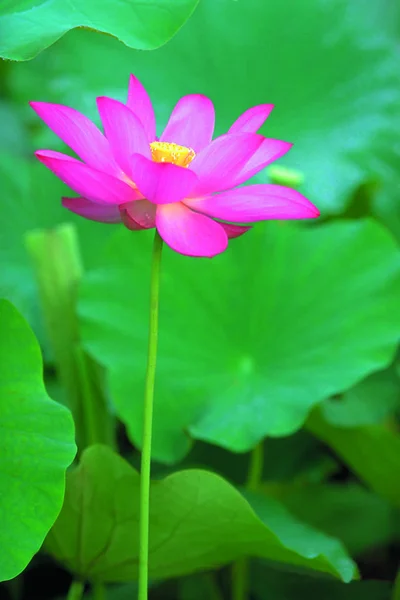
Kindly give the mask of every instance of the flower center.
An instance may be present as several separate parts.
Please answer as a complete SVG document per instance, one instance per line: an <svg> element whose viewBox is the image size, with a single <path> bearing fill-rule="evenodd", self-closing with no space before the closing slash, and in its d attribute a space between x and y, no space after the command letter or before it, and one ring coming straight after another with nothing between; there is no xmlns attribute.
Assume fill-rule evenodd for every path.
<svg viewBox="0 0 400 600"><path fill-rule="evenodd" d="M183 167L187 167L195 157L195 153L193 149L173 143L155 141L150 144L151 153L153 161L158 162L163 162L175 164Z"/></svg>

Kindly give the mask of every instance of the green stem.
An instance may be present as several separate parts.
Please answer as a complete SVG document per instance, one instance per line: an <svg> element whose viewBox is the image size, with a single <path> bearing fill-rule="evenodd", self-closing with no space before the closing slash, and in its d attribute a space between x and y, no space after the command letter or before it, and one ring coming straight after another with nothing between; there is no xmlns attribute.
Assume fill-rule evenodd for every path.
<svg viewBox="0 0 400 600"><path fill-rule="evenodd" d="M250 457L250 462L248 472L248 477L246 485L246 488L251 491L256 491L259 487L262 480L264 461L264 446L262 441L252 451Z"/></svg>
<svg viewBox="0 0 400 600"><path fill-rule="evenodd" d="M8 591L9 595L12 600L18 600L22 597L23 581L21 576L17 576L17 577L11 580L2 583L6 586L6 587Z"/></svg>
<svg viewBox="0 0 400 600"><path fill-rule="evenodd" d="M93 380L90 360L80 344L77 344L74 349L74 355L80 387L80 395L82 415L82 428L84 433L85 445L88 446L95 444L105 444L115 448L114 429L114 420L107 406L106 400L96 388Z"/></svg>
<svg viewBox="0 0 400 600"><path fill-rule="evenodd" d="M231 580L232 596L232 600L248 600L249 576L249 563L247 557L242 558L237 560L232 566ZM262 480L264 461L264 446L262 441L251 451L246 488L250 491L257 491Z"/></svg>
<svg viewBox="0 0 400 600"><path fill-rule="evenodd" d="M84 583L80 581L74 580L76 581L73 581L69 589L67 600L80 600L83 598L84 588Z"/></svg>
<svg viewBox="0 0 400 600"><path fill-rule="evenodd" d="M63 224L51 230L36 230L28 232L25 237L25 243L31 259L40 297L44 320L57 374L66 393L66 401L74 416L76 435L79 449L85 446L84 434L82 424L79 384L73 352L75 345L79 339L79 329L76 308L78 287L83 274L83 270L76 228L71 224Z"/></svg>
<svg viewBox="0 0 400 600"><path fill-rule="evenodd" d="M162 250L162 239L156 230L153 247L150 288L150 310L149 333L147 367L145 383L143 429L141 465L140 496L139 541L139 582L138 600L148 600L148 558L149 536L149 513L150 479L151 448L152 434L153 404L156 367L158 332L159 295L160 281L160 270Z"/></svg>
<svg viewBox="0 0 400 600"><path fill-rule="evenodd" d="M248 569L248 562L247 558L243 557L234 562L232 566L231 576L232 594L232 600L247 600L248 595L247 593L249 576Z"/></svg>
<svg viewBox="0 0 400 600"><path fill-rule="evenodd" d="M396 577L393 590L392 600L400 600L400 568L399 570Z"/></svg>
<svg viewBox="0 0 400 600"><path fill-rule="evenodd" d="M92 589L92 594L93 600L106 600L105 585L102 583L97 582L99 583L94 583Z"/></svg>

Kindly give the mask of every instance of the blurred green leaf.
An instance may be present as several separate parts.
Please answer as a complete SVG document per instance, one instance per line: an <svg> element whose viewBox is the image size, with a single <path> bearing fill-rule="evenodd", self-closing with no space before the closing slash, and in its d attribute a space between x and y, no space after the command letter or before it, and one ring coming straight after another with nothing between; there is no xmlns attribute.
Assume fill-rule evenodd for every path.
<svg viewBox="0 0 400 600"><path fill-rule="evenodd" d="M392 600L400 600L400 569L397 574L394 586Z"/></svg>
<svg viewBox="0 0 400 600"><path fill-rule="evenodd" d="M84 600L131 600L136 598L138 591L136 582L130 582L128 583L111 585L101 584L99 585L104 585L104 591L105 595L103 599L100 595L98 591L94 592L93 585L84 595ZM60 597L55 600L65 600L65 597Z"/></svg>
<svg viewBox="0 0 400 600"><path fill-rule="evenodd" d="M231 485L215 474L198 470L176 472L162 481L153 482L151 494L149 576L155 579L173 577L224 564L244 554L260 556L284 565L291 565L330 574L349 582L356 574L355 565L337 542L319 536L307 541L310 529L305 527L302 539L295 535L293 519L282 509L268 516L268 525L263 524L243 497ZM77 575L91 580L122 581L133 579L137 576L139 475L126 461L104 446L93 446L83 452L80 466L69 474L64 507L46 542L47 549ZM297 533L304 530L298 524Z"/></svg>
<svg viewBox="0 0 400 600"><path fill-rule="evenodd" d="M197 92L211 96L217 110L217 133L224 133L238 115L252 105L271 102L277 105L262 132L266 135L294 142L294 147L281 163L305 174L304 192L326 213L340 213L348 200L349 192L366 178L386 180L385 160L396 152L400 99L400 77L394 37L383 27L377 27L374 13L382 12L374 7L365 10L364 0L354 0L350 6L347 0L290 0L286 2L258 0L235 1L229 0L202 0L193 16L172 41L161 49L148 53L129 50L110 38L81 32L71 32L56 46L28 65L15 65L11 73L11 85L19 101L37 100L56 101L73 106L95 116L95 95L112 95L125 101L128 73L132 70L141 78L151 94L157 111L160 132L173 105L183 94ZM264 181L267 175L261 174L257 180Z"/></svg>
<svg viewBox="0 0 400 600"><path fill-rule="evenodd" d="M29 258L24 247L24 234L35 229L50 229L61 223L70 222L76 224L82 247L83 261L89 265L98 265L98 251L99 247L114 229L105 224L97 223L83 219L64 209L61 204L61 197L71 192L66 186L36 160L19 157L3 150L0 155L1 206L7 218L3 220L0 230L0 259L8 264L25 266L29 265Z"/></svg>
<svg viewBox="0 0 400 600"><path fill-rule="evenodd" d="M7 217L2 220L0 228L0 262L8 268L0 270L0 296L9 299L21 312L31 325L35 324L35 334L39 334L37 323L37 314L33 305L33 300L35 293L35 285L26 254L22 237L20 233L22 228L21 224L29 220L31 211L26 199L29 194L30 181L27 160L7 152L2 148L0 155L0 168L1 196L0 201L3 213Z"/></svg>
<svg viewBox="0 0 400 600"><path fill-rule="evenodd" d="M43 348L45 361L49 359L49 350L39 306L37 285L34 279L30 258L25 247L25 234L35 229L52 229L60 223L71 222L76 226L81 245L84 263L89 266L98 265L98 249L113 229L106 225L89 221L76 216L61 207L61 197L69 192L68 188L38 162L16 155L3 149L0 152L0 186L1 190L0 203L4 217L0 225L0 263L8 266L0 271L0 296L9 299L21 312L31 325Z"/></svg>
<svg viewBox="0 0 400 600"><path fill-rule="evenodd" d="M130 47L146 50L157 48L168 41L191 15L199 0L113 0L86 0L78 2L64 2L64 0L3 0L0 9L0 56L7 59L18 60L28 60L55 42L69 30L79 27L87 28L112 35Z"/></svg>
<svg viewBox="0 0 400 600"><path fill-rule="evenodd" d="M400 480L398 476L400 469L400 435L387 427L380 425L375 425L353 428L343 428L332 425L324 417L320 410L314 410L307 422L306 427L319 439L325 443L336 452L349 467L355 473L373 490L396 506L400 508Z"/></svg>
<svg viewBox="0 0 400 600"><path fill-rule="evenodd" d="M11 579L20 573L39 549L46 535L56 519L62 505L65 481L65 471L74 458L76 451L72 418L68 410L50 399L46 394L42 378L42 363L39 347L28 325L9 302L0 299L0 428L1 432L0 441L0 519L1 523L0 536L0 580Z"/></svg>
<svg viewBox="0 0 400 600"><path fill-rule="evenodd" d="M239 452L248 450L264 437L288 435L301 427L312 407L331 395L345 390L370 372L383 367L390 361L396 348L400 324L398 251L393 241L381 227L370 221L336 223L310 229L278 224L262 225L232 244L227 252L212 260L194 260L165 251L161 297L160 339L155 409L153 456L160 461L171 462L182 457L191 445L188 435ZM108 266L87 274L82 286L79 307L83 342L89 353L110 370L110 387L119 415L127 425L131 439L140 445L143 383L147 340L149 237L122 231L109 251Z"/></svg>
<svg viewBox="0 0 400 600"><path fill-rule="evenodd" d="M106 596L107 600L131 600L137 596L137 586L136 582L134 582L116 586L108 586L106 592ZM91 600L97 600L91 596L90 596Z"/></svg>
<svg viewBox="0 0 400 600"><path fill-rule="evenodd" d="M1 125L0 132L0 151L3 152L21 155L25 155L29 144L27 132L22 123L17 106L14 104L3 99L0 99L0 121Z"/></svg>
<svg viewBox="0 0 400 600"><path fill-rule="evenodd" d="M329 535L334 536L341 540L350 553L354 556L374 548L380 547L399 539L395 524L398 520L399 513L392 508L387 501L356 484L339 484L296 485L284 484L273 488L272 492L287 509L298 518ZM266 485L264 489L271 494L271 486Z"/></svg>
<svg viewBox="0 0 400 600"><path fill-rule="evenodd" d="M179 580L178 587L178 596L179 600L223 600L222 594L217 585L216 578L213 573L202 573L200 574L196 574Z"/></svg>
<svg viewBox="0 0 400 600"><path fill-rule="evenodd" d="M381 187L373 202L372 211L380 220L392 233L400 244L400 215L399 211L400 199L400 180L399 176L400 150L396 144L395 148L397 152L392 161L386 164L385 185Z"/></svg>
<svg viewBox="0 0 400 600"><path fill-rule="evenodd" d="M309 433L304 430L300 430L293 435L282 438L269 438L263 442L265 456L263 468L262 481L289 482L297 481L313 483L319 482L324 480L338 469L338 463L327 450L325 446ZM183 461L179 463L179 468L205 468L216 472L236 485L243 485L247 478L250 459L250 454L233 454L223 448L202 442L196 441L188 454ZM162 467L164 471L167 467Z"/></svg>
<svg viewBox="0 0 400 600"><path fill-rule="evenodd" d="M354 427L381 423L396 411L400 406L400 380L393 367L386 370L374 373L345 392L340 397L328 399L322 403L321 410L324 417L328 422L339 427Z"/></svg>
<svg viewBox="0 0 400 600"><path fill-rule="evenodd" d="M252 590L256 600L309 600L313 598L324 600L390 600L391 583L384 581L358 581L345 584L334 581L328 581L302 575L287 573L283 576L281 572L269 569L260 561L254 565L251 578Z"/></svg>
<svg viewBox="0 0 400 600"><path fill-rule="evenodd" d="M25 247L31 261L39 294L41 310L46 327L46 333L51 345L52 356L55 367L65 392L67 404L71 410L75 421L77 444L80 445L82 433L80 425L82 420L80 401L80 384L78 380L74 350L78 343L78 327L75 308L78 285L83 271L76 230L71 224L64 224L50 230L35 229L27 233L24 238Z"/></svg>
<svg viewBox="0 0 400 600"><path fill-rule="evenodd" d="M38 288L41 309L46 327L46 333L51 347L53 364L63 388L65 402L70 409L74 419L76 440L79 449L94 443L112 443L114 435L114 421L111 417L103 393L98 393L93 365L80 347L78 332L79 328L76 313L77 293L83 270L76 228L71 224L63 224L50 230L36 229L27 233L24 240L27 251L31 260Z"/></svg>

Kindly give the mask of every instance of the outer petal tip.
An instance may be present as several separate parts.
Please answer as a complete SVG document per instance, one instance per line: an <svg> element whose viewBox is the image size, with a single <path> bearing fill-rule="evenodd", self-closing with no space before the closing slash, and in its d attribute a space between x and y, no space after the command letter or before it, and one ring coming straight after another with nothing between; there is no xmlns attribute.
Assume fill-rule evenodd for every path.
<svg viewBox="0 0 400 600"><path fill-rule="evenodd" d="M177 103L172 112L169 120L160 138L161 141L172 142L195 149L196 153L200 151L210 143L214 132L215 116L214 106L211 100L207 96L200 94L190 94L181 98Z"/></svg>
<svg viewBox="0 0 400 600"><path fill-rule="evenodd" d="M254 133L258 131L262 126L274 107L274 104L262 104L253 107L247 110L242 114L238 118L232 125L227 133L251 132Z"/></svg>
<svg viewBox="0 0 400 600"><path fill-rule="evenodd" d="M275 158L274 156L273 161L277 160L284 155L289 152L294 145L294 144L295 143L282 140L272 139L266 138L266 142L270 142L271 147L275 153Z"/></svg>
<svg viewBox="0 0 400 600"><path fill-rule="evenodd" d="M99 170L118 176L120 170L114 161L108 141L92 121L78 111L70 107L59 104L42 102L30 102L30 105L42 121L88 165Z"/></svg>
<svg viewBox="0 0 400 600"><path fill-rule="evenodd" d="M79 164L83 164L77 159L63 153L56 151L44 149L40 149L36 151L35 150L34 154L41 162L47 165L52 159L56 159L66 161L74 162Z"/></svg>
<svg viewBox="0 0 400 600"><path fill-rule="evenodd" d="M185 204L195 210L211 217L233 222L248 223L266 220L306 219L318 217L319 211L312 203L299 192L290 188L274 184L255 184L234 189L211 196L195 199L185 199Z"/></svg>
<svg viewBox="0 0 400 600"><path fill-rule="evenodd" d="M93 202L98 202L108 204L120 204L138 199L139 195L138 191L123 181L112 176L92 168L86 164L79 161L71 157L58 152L46 150L40 150L35 153L37 158L58 177L62 181L83 197Z"/></svg>
<svg viewBox="0 0 400 600"><path fill-rule="evenodd" d="M146 133L141 122L131 109L123 103L111 98L104 96L96 98L98 109L101 119L106 137L109 143L116 161L127 175L131 177L131 163L130 159L133 153L138 153L151 158L150 149Z"/></svg>
<svg viewBox="0 0 400 600"><path fill-rule="evenodd" d="M99 105L101 106L104 101L108 99L107 98L106 96L97 96L96 99L96 104L98 109L99 109Z"/></svg>
<svg viewBox="0 0 400 600"><path fill-rule="evenodd" d="M292 148L293 143L271 138L263 138L263 142L259 146L254 153L244 165L238 174L236 174L236 179L232 183L231 188L239 185L263 169L268 165L277 160L287 153Z"/></svg>
<svg viewBox="0 0 400 600"><path fill-rule="evenodd" d="M51 103L47 103L40 101L29 101L28 103L31 108L38 114L39 114L39 112L42 107L45 108L46 106L51 108L52 106L52 104Z"/></svg>
<svg viewBox="0 0 400 600"><path fill-rule="evenodd" d="M134 113L141 122L147 135L148 142L150 143L156 139L156 126L155 115L151 100L145 88L138 78L132 74L130 74L128 90L128 94L127 105Z"/></svg>
<svg viewBox="0 0 400 600"><path fill-rule="evenodd" d="M219 137L214 140L196 156L188 168L197 174L199 182L191 193L191 197L196 197L233 187L244 181L245 177L237 181L242 171L258 150L265 142L265 138L259 134L245 132L245 133L226 134Z"/></svg>

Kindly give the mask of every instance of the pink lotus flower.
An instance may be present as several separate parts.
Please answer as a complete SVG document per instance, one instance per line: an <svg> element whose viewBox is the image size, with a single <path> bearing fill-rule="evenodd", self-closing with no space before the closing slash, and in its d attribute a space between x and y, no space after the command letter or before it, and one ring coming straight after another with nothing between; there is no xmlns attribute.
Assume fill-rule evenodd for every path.
<svg viewBox="0 0 400 600"><path fill-rule="evenodd" d="M210 257L225 251L229 240L244 233L251 228L236 223L249 223L269 219L300 219L317 217L319 213L316 207L297 191L280 185L262 184L237 187L290 149L291 143L263 137L257 133L274 106L267 104L251 107L235 121L227 133L212 140L215 116L211 100L199 94L186 95L178 101L160 138L156 137L155 115L149 96L140 82L131 74L127 104L107 97L96 98L105 135L86 117L70 107L42 102L30 102L32 107L40 117L84 162L55 151L41 150L36 152L37 158L78 194L78 198L63 198L62 203L67 209L88 219L109 223L123 222L129 229L136 230L156 227L164 241L174 250L185 255Z"/></svg>

